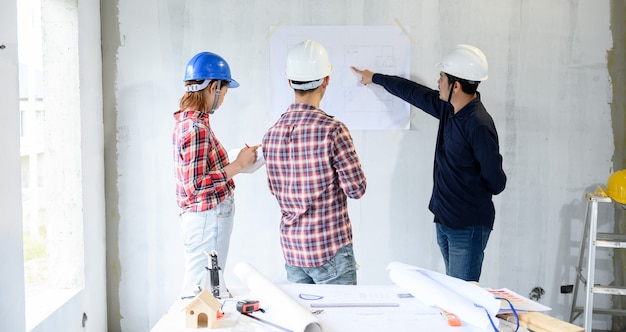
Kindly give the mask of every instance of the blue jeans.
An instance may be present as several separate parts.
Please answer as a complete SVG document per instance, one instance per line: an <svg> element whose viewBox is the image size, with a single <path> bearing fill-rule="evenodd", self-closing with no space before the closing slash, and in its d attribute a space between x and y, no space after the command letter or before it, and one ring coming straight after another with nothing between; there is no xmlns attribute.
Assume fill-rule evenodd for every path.
<svg viewBox="0 0 626 332"><path fill-rule="evenodd" d="M481 226L474 226L458 229L453 229L436 222L437 241L444 259L446 271L447 275L468 281L474 281L478 282L480 278L485 249L488 241L491 230L489 227Z"/></svg>
<svg viewBox="0 0 626 332"><path fill-rule="evenodd" d="M207 275L207 271L204 267L210 267L210 260L207 254L214 250L217 252L219 267L224 269L228 253L230 239L233 227L234 213L235 206L233 197L229 196L214 208L210 210L199 212L186 212L181 215L181 234L185 250L185 272L183 284L181 292L181 297L187 297L195 295L199 288L204 289ZM220 289L225 289L222 279L220 281Z"/></svg>
<svg viewBox="0 0 626 332"><path fill-rule="evenodd" d="M299 267L285 264L288 280L293 283L316 284L332 284L353 285L357 285L356 264L352 244L348 244L338 250L334 257L320 267Z"/></svg>

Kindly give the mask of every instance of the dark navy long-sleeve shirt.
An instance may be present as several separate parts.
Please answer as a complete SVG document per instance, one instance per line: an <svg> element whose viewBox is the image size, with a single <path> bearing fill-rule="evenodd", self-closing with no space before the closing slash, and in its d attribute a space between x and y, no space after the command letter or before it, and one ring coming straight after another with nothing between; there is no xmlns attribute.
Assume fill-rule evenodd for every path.
<svg viewBox="0 0 626 332"><path fill-rule="evenodd" d="M487 112L480 99L480 95L469 103L455 114L451 104L440 99L439 92L404 78L379 74L374 74L372 81L380 85L390 93L421 109L439 120L439 126L434 161L433 188L429 208L435 217L435 221L454 229L472 226L482 225L493 228L495 213L492 196L504 191L507 179L502 167L502 157L499 151L498 135L492 118Z"/></svg>

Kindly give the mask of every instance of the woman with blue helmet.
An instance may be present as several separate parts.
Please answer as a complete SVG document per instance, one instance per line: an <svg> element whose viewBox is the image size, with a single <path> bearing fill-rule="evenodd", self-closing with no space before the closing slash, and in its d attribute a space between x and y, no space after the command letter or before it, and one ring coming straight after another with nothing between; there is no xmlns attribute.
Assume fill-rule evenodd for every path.
<svg viewBox="0 0 626 332"><path fill-rule="evenodd" d="M177 203L182 210L180 214L181 234L185 248L185 274L180 298L194 297L204 286L203 281L205 277L209 253L216 251L218 255L220 266L225 266L234 217L234 200L233 196L235 185L232 177L256 161L258 147L244 147L234 161L229 161L227 152L215 135L210 125L210 117L221 105L229 88L237 88L240 84L232 78L228 63L219 55L209 52L200 52L190 59L186 67L184 79L185 91L180 101L179 110L173 114L176 122L173 134L174 159Z"/></svg>

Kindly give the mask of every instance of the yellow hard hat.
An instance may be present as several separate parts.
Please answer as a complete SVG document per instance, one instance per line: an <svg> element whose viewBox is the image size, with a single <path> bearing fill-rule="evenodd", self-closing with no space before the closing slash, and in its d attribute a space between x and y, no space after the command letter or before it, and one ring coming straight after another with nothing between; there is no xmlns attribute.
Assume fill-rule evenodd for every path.
<svg viewBox="0 0 626 332"><path fill-rule="evenodd" d="M607 181L607 185L605 191L606 195L615 201L622 204L626 204L626 169L622 169L611 174Z"/></svg>

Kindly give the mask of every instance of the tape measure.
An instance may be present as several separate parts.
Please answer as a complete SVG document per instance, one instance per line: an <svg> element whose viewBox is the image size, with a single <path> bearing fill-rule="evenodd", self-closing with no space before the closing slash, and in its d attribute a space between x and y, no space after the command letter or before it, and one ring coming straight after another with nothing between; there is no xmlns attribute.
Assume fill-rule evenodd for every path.
<svg viewBox="0 0 626 332"><path fill-rule="evenodd" d="M259 307L259 301L253 300L241 300L243 301L238 301L236 307L237 311L243 314L251 313L257 311L265 312L264 311L264 310L260 308Z"/></svg>

